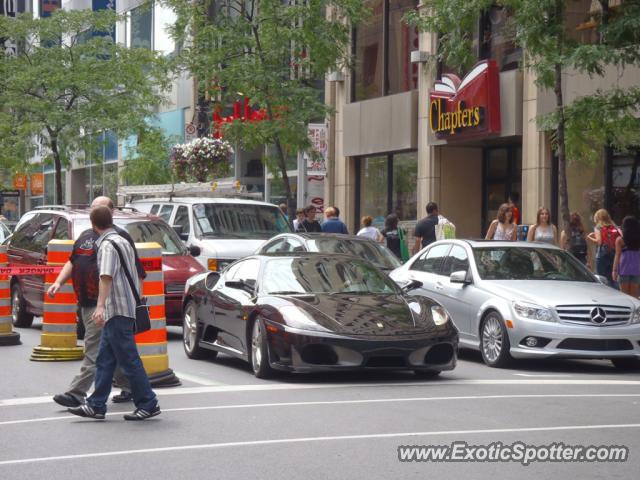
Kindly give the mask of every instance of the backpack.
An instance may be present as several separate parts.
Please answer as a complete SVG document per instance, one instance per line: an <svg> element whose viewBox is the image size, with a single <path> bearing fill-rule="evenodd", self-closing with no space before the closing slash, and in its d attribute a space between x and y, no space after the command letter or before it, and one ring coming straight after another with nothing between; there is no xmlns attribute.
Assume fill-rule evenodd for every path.
<svg viewBox="0 0 640 480"><path fill-rule="evenodd" d="M615 243L617 238L621 236L619 231L616 226L611 225L606 226L602 226L600 231L601 235L601 249L605 253L615 253Z"/></svg>

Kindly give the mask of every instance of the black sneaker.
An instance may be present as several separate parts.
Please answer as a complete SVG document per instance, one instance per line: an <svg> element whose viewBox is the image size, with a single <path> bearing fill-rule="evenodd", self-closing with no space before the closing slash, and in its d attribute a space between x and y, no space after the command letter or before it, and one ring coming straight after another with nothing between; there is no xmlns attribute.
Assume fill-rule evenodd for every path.
<svg viewBox="0 0 640 480"><path fill-rule="evenodd" d="M124 390L122 390L120 394L114 395L112 398L112 402L115 403L124 403L132 401L133 399L132 393Z"/></svg>
<svg viewBox="0 0 640 480"><path fill-rule="evenodd" d="M153 409L149 411L141 408L136 409L133 413L124 415L124 420L137 421L143 420L159 415L161 412L159 405L156 405Z"/></svg>
<svg viewBox="0 0 640 480"><path fill-rule="evenodd" d="M68 408L68 412L82 417L93 418L99 420L105 420L105 414L96 412L89 404L84 404L80 406L73 408Z"/></svg>
<svg viewBox="0 0 640 480"><path fill-rule="evenodd" d="M57 403L65 407L77 407L83 404L82 402L72 395L68 393L61 394L56 394L52 399Z"/></svg>

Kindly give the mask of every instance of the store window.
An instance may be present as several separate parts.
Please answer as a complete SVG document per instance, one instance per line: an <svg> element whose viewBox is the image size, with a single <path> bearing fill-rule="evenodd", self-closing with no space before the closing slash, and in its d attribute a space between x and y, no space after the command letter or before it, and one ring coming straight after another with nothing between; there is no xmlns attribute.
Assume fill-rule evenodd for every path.
<svg viewBox="0 0 640 480"><path fill-rule="evenodd" d="M484 180L483 182L484 192L483 225L485 233L491 222L497 217L497 213L500 205L506 202L512 193L521 193L522 163L522 150L520 146L515 147L498 147L486 148L484 151Z"/></svg>
<svg viewBox="0 0 640 480"><path fill-rule="evenodd" d="M499 6L493 6L482 16L481 23L482 27L481 50L481 58L490 58L495 59L498 66L501 71L517 69L522 56L522 52L515 42L515 25L513 19L513 12L506 8Z"/></svg>
<svg viewBox="0 0 640 480"><path fill-rule="evenodd" d="M601 10L599 6L599 2L591 0L574 0L570 2L566 2L565 11L565 32L568 38L585 44L594 44L599 42L598 27L598 17ZM608 2L611 4L616 0Z"/></svg>
<svg viewBox="0 0 640 480"><path fill-rule="evenodd" d="M112 198L116 198L118 183L118 169L117 162L103 162L86 167L88 172L85 176L87 182L86 186L87 196L89 201L98 196L108 196Z"/></svg>
<svg viewBox="0 0 640 480"><path fill-rule="evenodd" d="M630 152L614 153L610 154L611 174L610 178L611 184L609 197L609 211L615 223L621 224L624 217L630 215L640 218L640 150Z"/></svg>
<svg viewBox="0 0 640 480"><path fill-rule="evenodd" d="M146 5L130 10L127 25L128 23L128 47L139 48L143 48L152 49L152 9Z"/></svg>
<svg viewBox="0 0 640 480"><path fill-rule="evenodd" d="M354 102L407 91L417 88L417 70L410 62L410 52L418 49L418 37L416 29L403 22L402 18L408 11L417 7L417 0L363 0L372 13L368 20L356 29L353 36L355 63L352 87L352 98Z"/></svg>
<svg viewBox="0 0 640 480"><path fill-rule="evenodd" d="M43 200L45 205L62 204L66 204L66 172L63 171L61 174L62 194L62 199L55 199L55 172L47 173L44 176L44 198ZM34 205L34 200L32 197L32 209Z"/></svg>
<svg viewBox="0 0 640 480"><path fill-rule="evenodd" d="M268 201L274 204L286 203L286 193L285 184L282 177L275 177L267 181L270 183L270 197ZM294 199L297 199L298 183L297 184L298 176L288 176L289 183L291 190L291 194Z"/></svg>
<svg viewBox="0 0 640 480"><path fill-rule="evenodd" d="M417 217L417 151L398 154L359 158L357 165L358 171L357 184L358 200L356 208L358 225L362 216L373 216L375 225L381 227L384 223L385 217L391 213L396 213L401 221L406 220L414 221Z"/></svg>

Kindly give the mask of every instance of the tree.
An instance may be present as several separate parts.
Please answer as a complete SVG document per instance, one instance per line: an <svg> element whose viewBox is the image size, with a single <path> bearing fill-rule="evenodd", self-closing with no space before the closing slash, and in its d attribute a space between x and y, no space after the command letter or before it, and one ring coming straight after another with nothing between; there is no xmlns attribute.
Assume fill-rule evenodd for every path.
<svg viewBox="0 0 640 480"><path fill-rule="evenodd" d="M294 200L287 176L287 158L311 147L307 132L307 124L318 119L324 120L329 111L317 87L318 81L322 82L327 72L339 70L348 64L351 25L355 25L364 17L366 10L361 0L204 0L193 2L178 0L166 0L177 12L178 19L175 30L176 39L184 46L181 53L182 64L198 79L198 88L214 101L212 111L221 111L224 106L249 99L254 109L260 109L259 120L240 119L226 124L222 131L222 136L249 149L267 145L274 150L273 160L265 159L266 166L277 165L274 176L282 178L289 207L290 218L294 217Z"/></svg>
<svg viewBox="0 0 640 480"><path fill-rule="evenodd" d="M144 185L163 184L171 182L173 178L170 165L169 157L172 145L175 143L164 135L161 129L151 127L137 134L138 143L134 148L129 149L128 154L124 160L124 167L121 173L121 177L127 184L134 185Z"/></svg>
<svg viewBox="0 0 640 480"><path fill-rule="evenodd" d="M96 12L89 10L57 11L50 18L32 18L28 13L14 19L0 16L0 38L16 39L20 46L15 56L0 56L0 110L13 119L13 125L3 125L0 130L10 128L13 136L0 136L0 151L16 142L23 144L33 143L35 138L41 138L55 167L55 201L62 202L61 172L63 165L68 165L73 157L83 151L95 148L101 132L110 131L122 138L145 128L145 120L153 115L154 109L163 101L163 93L168 87L169 79L166 61L153 51L141 48L127 48L114 42L109 34L121 18L109 9Z"/></svg>
<svg viewBox="0 0 640 480"><path fill-rule="evenodd" d="M488 0L428 0L424 12L408 15L408 21L426 31L440 33L437 59L450 66L464 68L473 60L469 33L481 13L497 3L512 11L512 32L515 43L525 51L523 65L535 74L537 86L543 90L552 90L555 97L555 111L537 119L542 130L552 131L553 145L558 161L560 211L564 229L568 231L570 218L566 172L567 158L576 160L593 157L606 146L621 150L640 144L640 126L636 117L640 104L640 91L638 87L598 90L567 104L563 95L562 83L567 72L588 75L592 77L604 76L609 65L622 69L640 65L640 2L633 0L626 1L619 5L614 15L607 0L598 0L602 11L593 15L600 41L595 44L582 43L568 35L565 23L567 5L574 0L503 0L499 2Z"/></svg>

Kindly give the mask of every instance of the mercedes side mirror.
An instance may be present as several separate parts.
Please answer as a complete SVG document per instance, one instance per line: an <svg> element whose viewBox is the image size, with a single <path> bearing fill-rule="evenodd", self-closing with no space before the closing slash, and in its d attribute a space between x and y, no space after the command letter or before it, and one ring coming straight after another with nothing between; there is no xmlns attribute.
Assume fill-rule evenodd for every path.
<svg viewBox="0 0 640 480"><path fill-rule="evenodd" d="M609 285L609 283L608 279L604 276L596 274L594 276L601 284L605 285Z"/></svg>
<svg viewBox="0 0 640 480"><path fill-rule="evenodd" d="M402 291L406 293L412 290L419 288L423 286L423 283L417 280L410 280L410 281L402 286Z"/></svg>
<svg viewBox="0 0 640 480"><path fill-rule="evenodd" d="M462 284L464 285L472 283L468 272L466 271L455 271L457 272L452 272L450 275L450 282L453 283Z"/></svg>

